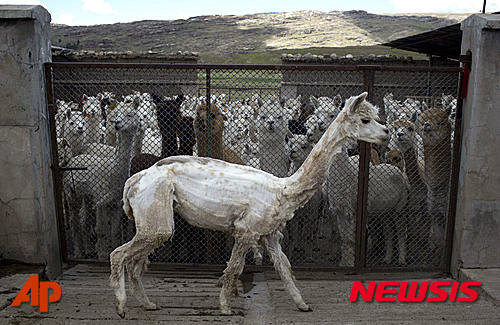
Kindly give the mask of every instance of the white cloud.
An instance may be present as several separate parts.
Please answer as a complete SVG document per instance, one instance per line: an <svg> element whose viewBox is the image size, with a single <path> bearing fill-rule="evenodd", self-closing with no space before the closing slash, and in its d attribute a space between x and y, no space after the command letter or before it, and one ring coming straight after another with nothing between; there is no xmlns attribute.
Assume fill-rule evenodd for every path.
<svg viewBox="0 0 500 325"><path fill-rule="evenodd" d="M92 13L99 14L117 14L117 12L116 11L112 9L112 7L110 3L103 0L82 0L83 3L82 8L84 11L88 11Z"/></svg>
<svg viewBox="0 0 500 325"><path fill-rule="evenodd" d="M483 4L483 0L417 0L419 1L411 0L388 0L395 8L396 12L403 13L478 13L482 10ZM487 0L486 12L494 12L500 10L500 0Z"/></svg>
<svg viewBox="0 0 500 325"><path fill-rule="evenodd" d="M44 2L36 0L0 0L0 4L5 5L40 5L44 7L45 8L47 8L47 4L44 3Z"/></svg>
<svg viewBox="0 0 500 325"><path fill-rule="evenodd" d="M70 25L74 25L74 16L70 13L66 13L61 15L57 21L55 21L55 23L60 24Z"/></svg>

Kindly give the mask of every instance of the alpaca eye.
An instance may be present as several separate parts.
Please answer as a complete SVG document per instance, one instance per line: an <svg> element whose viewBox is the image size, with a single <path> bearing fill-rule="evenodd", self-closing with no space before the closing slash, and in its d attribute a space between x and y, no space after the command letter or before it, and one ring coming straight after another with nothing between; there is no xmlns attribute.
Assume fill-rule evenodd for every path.
<svg viewBox="0 0 500 325"><path fill-rule="evenodd" d="M303 149L306 149L308 147L304 145L300 147Z"/></svg>
<svg viewBox="0 0 500 325"><path fill-rule="evenodd" d="M73 125L74 125L74 122L71 122L68 124Z"/></svg>
<svg viewBox="0 0 500 325"><path fill-rule="evenodd" d="M408 129L411 133L412 131L413 133L414 129L413 127L409 127Z"/></svg>
<svg viewBox="0 0 500 325"><path fill-rule="evenodd" d="M278 120L282 119L283 116L278 116L277 118Z"/></svg>
<svg viewBox="0 0 500 325"><path fill-rule="evenodd" d="M361 119L361 120L363 124L367 124L371 121L368 119Z"/></svg>

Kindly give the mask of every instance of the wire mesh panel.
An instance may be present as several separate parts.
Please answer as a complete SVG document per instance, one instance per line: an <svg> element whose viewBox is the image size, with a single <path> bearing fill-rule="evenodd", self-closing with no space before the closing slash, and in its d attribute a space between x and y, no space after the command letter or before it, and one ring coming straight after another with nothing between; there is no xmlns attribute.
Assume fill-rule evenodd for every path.
<svg viewBox="0 0 500 325"><path fill-rule="evenodd" d="M339 114L346 99L367 89L381 109L381 117L393 131L389 146L372 146L369 172L367 214L359 210L360 161L357 143L348 143L335 155L326 180L309 202L299 209L283 229L282 248L294 266L355 268L360 240L367 243L361 267L405 266L438 267L443 264L444 230L447 213L451 164L450 149L452 114L458 74L423 71L378 71L367 79L366 69L359 67L310 67L174 65L142 65L50 64L52 93L59 165L64 245L68 260L108 260L110 251L132 239L136 225L122 211L122 198L125 181L132 175L150 167L163 158L179 155L209 157L256 168L282 178L288 177L297 171L331 123ZM175 232L171 239L150 256L151 261L181 263L225 264L231 253L233 239L226 233L195 227L174 213ZM253 247L247 256L247 263L270 265L270 260L260 247ZM367 238L359 238L359 220L366 220ZM431 142L439 135L444 137L438 146Z"/></svg>
<svg viewBox="0 0 500 325"><path fill-rule="evenodd" d="M440 268L445 264L444 254L445 250L450 188L450 174L452 167L452 147L458 77L458 72L436 71L384 71L375 73L374 92L374 101L379 103L384 109L386 123L391 131L391 140L387 147L371 150L377 161L372 160L370 167L367 226L368 226L368 242L365 266L370 267L403 266Z"/></svg>

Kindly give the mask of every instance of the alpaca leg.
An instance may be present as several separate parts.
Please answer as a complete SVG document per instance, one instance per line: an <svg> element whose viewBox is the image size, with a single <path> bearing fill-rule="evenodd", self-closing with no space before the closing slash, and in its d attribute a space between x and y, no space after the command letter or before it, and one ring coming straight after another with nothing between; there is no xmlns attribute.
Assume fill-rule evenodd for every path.
<svg viewBox="0 0 500 325"><path fill-rule="evenodd" d="M396 220L396 225L398 240L399 264L402 265L406 265L406 249L407 233L406 222L403 221L405 220Z"/></svg>
<svg viewBox="0 0 500 325"><path fill-rule="evenodd" d="M245 258L247 252L251 244L249 241L241 238L235 238L235 243L232 250L232 254L223 275L219 281L224 281L220 295L220 300L219 302L221 315L231 315L231 309L229 305L231 293L238 297L237 281L244 268Z"/></svg>
<svg viewBox="0 0 500 325"><path fill-rule="evenodd" d="M388 220L384 220L383 223L383 227L385 242L386 249L385 256L383 260L384 263L389 264L391 263L393 255L393 239L394 235L392 227L392 223Z"/></svg>
<svg viewBox="0 0 500 325"><path fill-rule="evenodd" d="M131 284L131 288L140 304L147 310L155 310L159 309L156 304L152 303L147 296L142 281L141 277L143 273L147 268L148 260L147 261L147 255L141 260L135 258L129 263L127 265L127 272L129 276L129 280Z"/></svg>
<svg viewBox="0 0 500 325"><path fill-rule="evenodd" d="M298 309L302 311L313 311L304 301L295 283L295 279L292 273L291 266L286 255L282 251L280 243L282 236L280 232L276 232L276 233L264 236L260 241L268 253L273 263L276 270L279 274L281 279L284 283L285 288L291 296Z"/></svg>
<svg viewBox="0 0 500 325"><path fill-rule="evenodd" d="M135 238L129 242L115 249L110 255L110 266L111 270L110 281L110 286L115 289L116 303L116 310L119 316L123 318L125 316L124 309L125 304L127 299L126 295L125 284L125 268L124 261L129 248L132 245Z"/></svg>
<svg viewBox="0 0 500 325"><path fill-rule="evenodd" d="M126 298L124 275L124 265L127 265L134 291L138 290L137 296L142 305L148 309L156 307L149 302L141 282L140 277L145 266L147 257L152 250L161 245L170 238L174 231L173 208L173 184L169 182L156 183L156 188L150 188L160 199L154 201L144 209L129 202L136 225L137 233L131 241L119 247L112 252L110 256L111 262L111 269L110 284L115 290L115 294L117 299L116 306L117 313L123 318L125 314L124 309Z"/></svg>
<svg viewBox="0 0 500 325"><path fill-rule="evenodd" d="M148 238L143 235L138 234L129 242L117 248L110 254L111 266L111 270L110 283L111 287L115 289L115 294L117 299L116 304L117 313L123 318L125 314L124 307L126 302L125 279L124 270L126 264L129 274L129 278L132 284L132 289L143 307L147 309L157 309L155 305L150 302L146 294L140 277L147 262L147 257L152 250L159 246L170 237L170 233L161 236L157 235L153 238Z"/></svg>

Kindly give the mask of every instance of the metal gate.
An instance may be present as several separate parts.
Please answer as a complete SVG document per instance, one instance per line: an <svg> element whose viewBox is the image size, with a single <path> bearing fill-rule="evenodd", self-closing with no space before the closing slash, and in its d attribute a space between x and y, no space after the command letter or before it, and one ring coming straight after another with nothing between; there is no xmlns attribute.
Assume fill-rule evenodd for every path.
<svg viewBox="0 0 500 325"><path fill-rule="evenodd" d="M448 270L450 260L458 161L461 101L457 101L460 68L361 66L290 66L46 63L45 68L54 153L54 169L62 245L66 261L107 261L112 250L134 237L134 223L127 219L121 208L123 185L129 176L152 165L162 158L175 155L193 155L216 158L261 169L280 177L290 176L300 165L349 97L367 90L368 100L380 108L380 119L391 129L391 140L387 147L360 143L347 144L337 156L324 185L283 229L283 247L293 266L317 268L325 267L352 270ZM175 232L170 241L154 251L149 258L155 262L211 264L225 264L231 251L232 239L226 234L194 227L175 215ZM247 254L247 264L271 265L267 256L259 257L259 247Z"/></svg>

